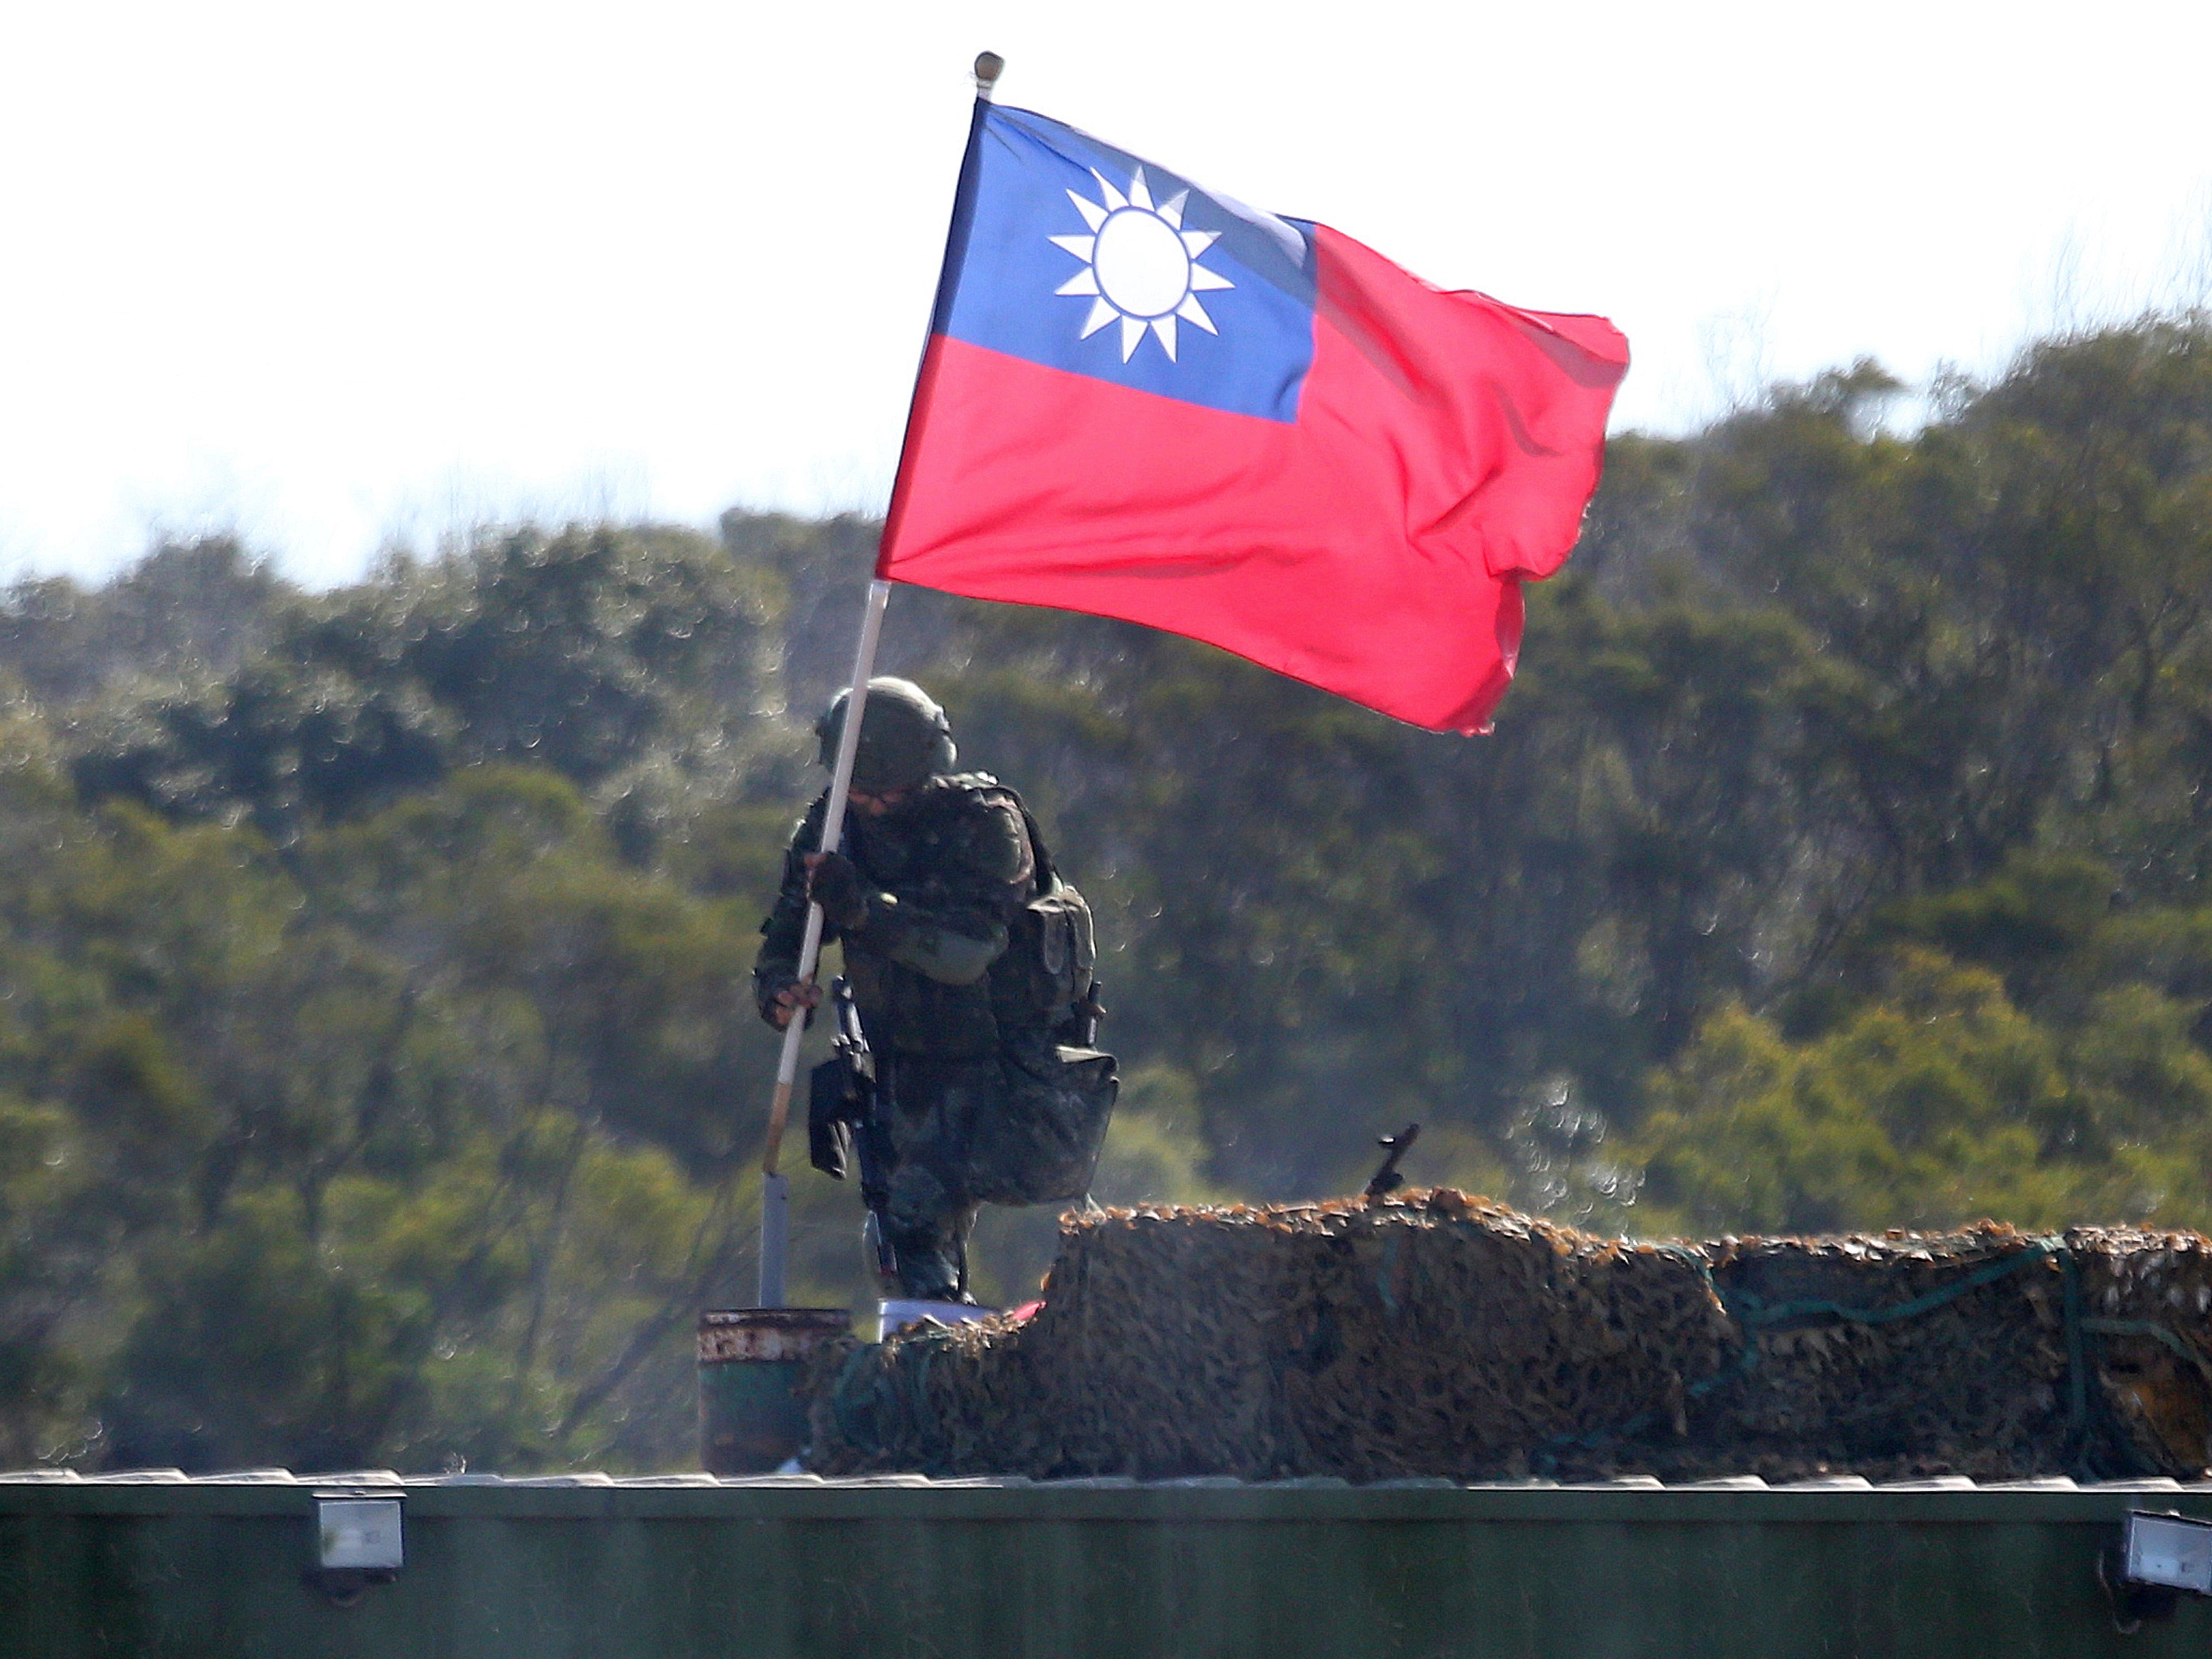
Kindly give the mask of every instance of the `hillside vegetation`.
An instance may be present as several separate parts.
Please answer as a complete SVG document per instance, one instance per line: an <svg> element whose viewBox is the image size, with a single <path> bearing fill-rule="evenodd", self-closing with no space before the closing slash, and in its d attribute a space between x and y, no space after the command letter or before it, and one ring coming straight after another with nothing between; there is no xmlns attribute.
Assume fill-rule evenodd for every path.
<svg viewBox="0 0 2212 1659"><path fill-rule="evenodd" d="M1929 424L1900 436L1881 419L1893 385L1867 363L1785 389L1686 440L1622 436L1569 574L1533 590L1520 678L1488 738L1425 735L1192 644L1110 622L897 592L883 661L946 699L966 760L1021 787L1101 915L1109 1028L1127 1080L1099 1196L1296 1198L1356 1187L1380 1131L1425 1123L1406 1170L1594 1226L1641 1233L2212 1218L2212 322L2157 319L2035 348L1996 384L1949 386ZM784 834L817 782L805 727L847 665L874 526L731 513L716 537L660 526L506 530L324 594L299 591L230 539L163 546L106 585L21 581L0 615L0 1462L653 1468L690 1462L689 1328L696 1308L749 1300L757 1147L774 1049L743 984ZM853 1196L802 1172L798 1241L809 1297L861 1297ZM1051 1218L993 1219L981 1289L1012 1297L1035 1283Z"/></svg>

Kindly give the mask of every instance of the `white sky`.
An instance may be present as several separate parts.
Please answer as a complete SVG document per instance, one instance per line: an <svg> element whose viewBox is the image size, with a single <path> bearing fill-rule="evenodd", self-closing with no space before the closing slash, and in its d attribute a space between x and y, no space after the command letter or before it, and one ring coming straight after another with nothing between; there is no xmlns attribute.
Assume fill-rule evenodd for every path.
<svg viewBox="0 0 2212 1659"><path fill-rule="evenodd" d="M238 528L306 580L352 576L380 544L520 514L642 513L703 523L732 501L809 509L881 507L931 294L978 49L1008 58L1000 100L1042 110L1261 207L1329 222L1438 283L1614 319L1637 354L1615 425L1680 429L1769 375L1801 376L1868 352L1911 378L1947 360L1987 372L2031 329L2203 292L2212 162L2203 67L2212 57L2212 8L2201 0L2052 3L985 3L978 0L797 5L392 0L368 8L240 0L32 5L0 9L0 568L102 572L142 551L155 529Z"/></svg>

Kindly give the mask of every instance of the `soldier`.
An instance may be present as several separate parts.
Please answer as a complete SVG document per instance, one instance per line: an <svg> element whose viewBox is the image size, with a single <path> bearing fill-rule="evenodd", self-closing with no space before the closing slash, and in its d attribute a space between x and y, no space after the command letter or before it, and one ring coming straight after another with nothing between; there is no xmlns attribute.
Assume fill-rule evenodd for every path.
<svg viewBox="0 0 2212 1659"><path fill-rule="evenodd" d="M1093 1050L1097 1018L1090 914L1079 894L1060 878L1018 795L986 774L953 772L957 751L942 708L911 681L884 676L871 680L855 757L842 849L824 857L818 850L828 792L815 802L794 832L754 973L762 1017L779 1030L819 992L795 977L808 902L823 904L825 942L837 941L875 1066L891 1163L878 1222L895 1256L899 1292L921 1299L969 1301L966 1247L980 1202L1032 1203L1079 1197L1086 1191L1116 1090L1112 1057ZM822 765L833 766L848 699L842 692L816 726Z"/></svg>

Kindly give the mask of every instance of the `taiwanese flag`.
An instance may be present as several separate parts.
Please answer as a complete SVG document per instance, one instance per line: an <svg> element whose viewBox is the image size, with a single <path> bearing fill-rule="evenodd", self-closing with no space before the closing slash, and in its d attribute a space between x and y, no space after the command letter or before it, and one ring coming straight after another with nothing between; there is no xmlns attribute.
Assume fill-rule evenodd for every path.
<svg viewBox="0 0 2212 1659"><path fill-rule="evenodd" d="M1521 637L1521 580L1547 576L1565 559L1599 477L1607 410L1628 362L1625 338L1603 319L1522 311L1476 293L1437 290L1328 227L1262 214L1038 114L981 103L963 169L944 274L878 562L879 577L978 598L1053 606L1136 622L1201 640L1413 724L1435 730L1481 730L1509 683Z"/></svg>

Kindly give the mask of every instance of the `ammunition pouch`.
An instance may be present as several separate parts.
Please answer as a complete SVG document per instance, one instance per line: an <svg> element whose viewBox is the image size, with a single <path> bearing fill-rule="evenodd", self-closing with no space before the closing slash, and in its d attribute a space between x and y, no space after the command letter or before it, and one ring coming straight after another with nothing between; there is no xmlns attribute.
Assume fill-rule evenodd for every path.
<svg viewBox="0 0 2212 1659"><path fill-rule="evenodd" d="M970 1198L1000 1205L1029 1205L1070 1201L1088 1193L1119 1090L1115 1057L1094 1049L1054 1045L1003 1060L1004 1091L994 1110L980 1114L969 1128L965 1183Z"/></svg>

